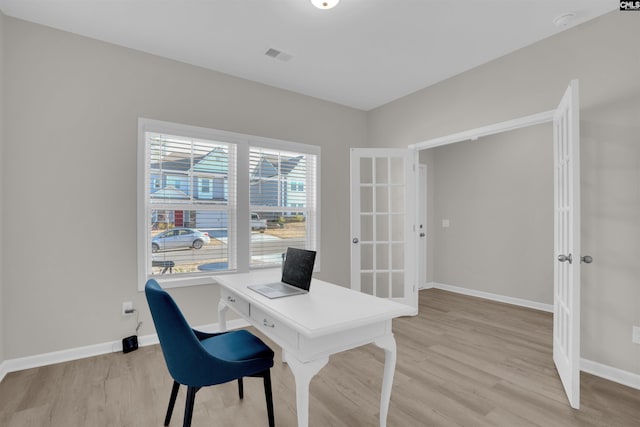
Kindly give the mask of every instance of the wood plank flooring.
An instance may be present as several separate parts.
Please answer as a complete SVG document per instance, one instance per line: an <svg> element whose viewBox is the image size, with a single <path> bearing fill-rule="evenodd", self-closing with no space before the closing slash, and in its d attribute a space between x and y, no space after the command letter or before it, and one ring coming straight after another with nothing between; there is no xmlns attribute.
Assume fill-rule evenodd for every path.
<svg viewBox="0 0 640 427"><path fill-rule="evenodd" d="M546 313L432 289L420 292L420 316L394 320L394 332L398 347L398 359L388 421L391 426L640 426L640 391L582 373L581 411L569 407L552 361L552 315ZM8 374L0 385L0 427L90 426L161 426L172 385L159 346L149 346L128 354L116 353ZM310 426L377 426L384 353L372 344L331 357L328 365L311 381ZM261 380L245 379L245 400L238 401L236 382L203 389L197 394L192 426L257 426L268 425ZM288 368L280 362L279 348L265 339L276 352L277 363L272 370L276 426L296 426L294 379ZM181 427L185 395L184 386L179 395L171 425Z"/></svg>

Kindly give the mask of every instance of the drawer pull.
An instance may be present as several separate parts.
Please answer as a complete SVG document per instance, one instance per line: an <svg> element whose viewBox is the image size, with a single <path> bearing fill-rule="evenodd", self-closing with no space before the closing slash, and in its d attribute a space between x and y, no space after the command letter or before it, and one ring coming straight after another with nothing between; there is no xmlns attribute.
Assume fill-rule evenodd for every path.
<svg viewBox="0 0 640 427"><path fill-rule="evenodd" d="M269 321L265 318L263 321L263 326L273 328L275 328L275 324L273 323L267 322Z"/></svg>
<svg viewBox="0 0 640 427"><path fill-rule="evenodd" d="M236 302L236 299L230 296L229 297L228 295L227 300L231 302Z"/></svg>

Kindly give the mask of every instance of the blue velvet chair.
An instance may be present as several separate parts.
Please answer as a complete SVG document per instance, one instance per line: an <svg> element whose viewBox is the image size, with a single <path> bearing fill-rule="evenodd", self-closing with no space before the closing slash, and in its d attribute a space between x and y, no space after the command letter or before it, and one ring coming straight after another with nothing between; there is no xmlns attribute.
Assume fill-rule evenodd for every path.
<svg viewBox="0 0 640 427"><path fill-rule="evenodd" d="M187 385L187 393L183 427L190 427L196 392L202 387L225 383L238 379L239 397L243 399L243 377L263 377L269 426L274 427L274 421L270 369L273 365L274 352L259 339L248 331L242 330L213 334L196 331L190 327L173 299L154 279L146 282L145 292L167 367L174 381L164 425L168 426L170 421L180 384Z"/></svg>

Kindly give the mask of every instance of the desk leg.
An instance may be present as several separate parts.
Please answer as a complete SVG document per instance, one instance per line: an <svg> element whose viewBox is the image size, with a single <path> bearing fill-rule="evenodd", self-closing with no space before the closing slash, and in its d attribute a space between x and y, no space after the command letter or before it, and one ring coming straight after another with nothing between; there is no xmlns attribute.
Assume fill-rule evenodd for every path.
<svg viewBox="0 0 640 427"><path fill-rule="evenodd" d="M392 333L375 341L375 345L385 350L385 361L380 404L380 427L386 427L387 418L390 400L396 361L396 343Z"/></svg>
<svg viewBox="0 0 640 427"><path fill-rule="evenodd" d="M219 325L220 332L225 332L226 330L226 312L227 312L229 308L221 298L218 305Z"/></svg>
<svg viewBox="0 0 640 427"><path fill-rule="evenodd" d="M329 358L325 357L305 363L300 362L295 356L287 357L287 362L294 376L296 385L296 403L297 409L298 427L308 427L309 409L309 387L311 379L327 364Z"/></svg>

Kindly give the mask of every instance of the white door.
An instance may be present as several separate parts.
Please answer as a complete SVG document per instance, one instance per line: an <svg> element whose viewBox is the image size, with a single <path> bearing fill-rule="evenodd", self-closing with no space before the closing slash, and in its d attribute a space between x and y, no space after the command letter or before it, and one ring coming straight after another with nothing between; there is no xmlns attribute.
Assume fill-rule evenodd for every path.
<svg viewBox="0 0 640 427"><path fill-rule="evenodd" d="M417 261L418 269L418 289L426 287L427 281L427 203L427 167L424 163L419 165L418 190L418 243L418 257Z"/></svg>
<svg viewBox="0 0 640 427"><path fill-rule="evenodd" d="M566 91L555 113L553 122L554 134L554 253L554 314L553 337L553 358L570 404L574 408L579 409L580 395L580 267L581 262L580 245L580 152L578 82L573 80Z"/></svg>
<svg viewBox="0 0 640 427"><path fill-rule="evenodd" d="M356 290L383 298L389 298L413 307L417 310L417 274L416 261L417 245L415 192L417 177L416 167L417 151L408 149L351 149L351 287Z"/></svg>

